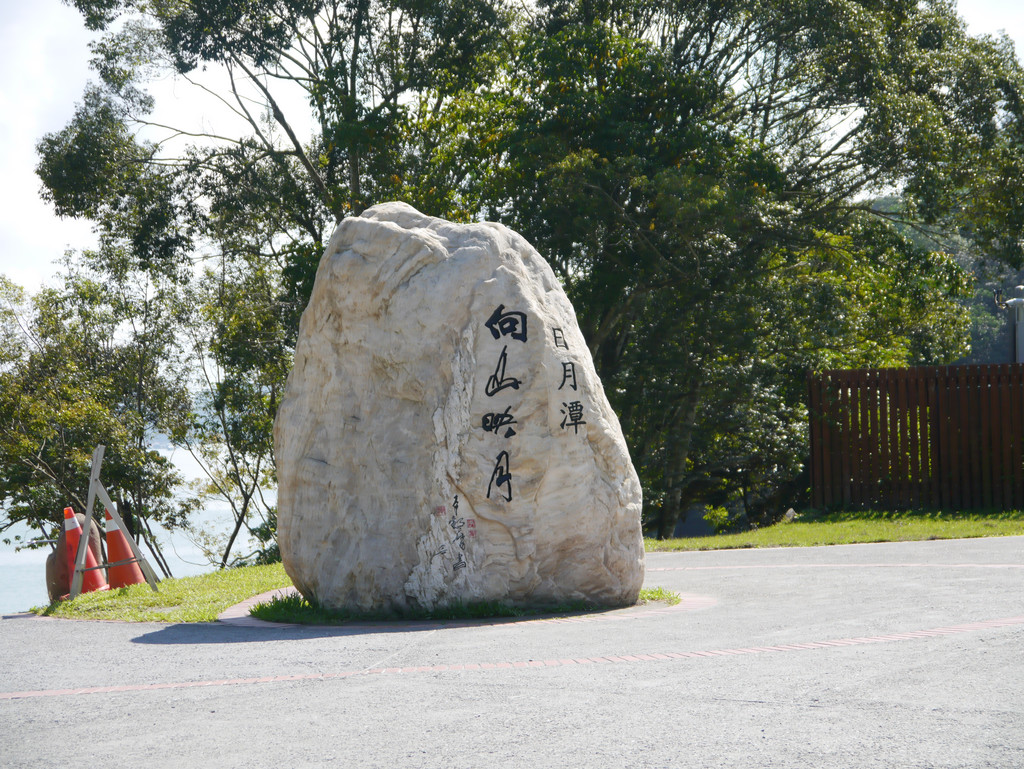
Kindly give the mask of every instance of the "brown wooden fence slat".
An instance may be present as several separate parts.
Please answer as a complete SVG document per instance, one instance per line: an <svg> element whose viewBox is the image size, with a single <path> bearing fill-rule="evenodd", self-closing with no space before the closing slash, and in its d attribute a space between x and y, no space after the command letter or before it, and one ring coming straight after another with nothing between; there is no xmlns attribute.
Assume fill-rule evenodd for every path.
<svg viewBox="0 0 1024 769"><path fill-rule="evenodd" d="M851 495L852 457L853 453L851 435L851 412L848 393L848 386L843 380L837 380L838 398L841 450L840 464L842 469L841 478L841 497L843 505L850 505L852 501Z"/></svg>
<svg viewBox="0 0 1024 769"><path fill-rule="evenodd" d="M895 469L899 489L897 498L900 507L909 507L909 488L910 476L908 442L909 444L907 396L907 379L905 370L898 370L896 378L897 390L897 410L896 408L898 443L897 463Z"/></svg>
<svg viewBox="0 0 1024 769"><path fill-rule="evenodd" d="M859 486L860 503L862 507L870 506L872 496L871 485L871 471L872 455L874 451L874 443L870 427L869 397L870 391L870 374L869 370L858 371L858 376L854 381L854 385L859 391L857 404L859 416L860 455L859 459L861 478Z"/></svg>
<svg viewBox="0 0 1024 769"><path fill-rule="evenodd" d="M931 462L932 472L935 476L932 482L932 507L941 508L946 506L946 493L944 489L945 474L942 470L942 453L940 449L942 438L942 406L938 396L939 390L938 383L941 373L940 369L934 368L928 380L928 404L931 426L929 434L931 435L932 458Z"/></svg>
<svg viewBox="0 0 1024 769"><path fill-rule="evenodd" d="M859 487L860 505L869 506L872 498L871 487L871 457L873 453L873 443L870 428L870 420L868 404L868 390L870 386L867 371L860 371L855 381L855 385L858 390L859 424L860 443L859 450L859 462L861 473L861 482Z"/></svg>
<svg viewBox="0 0 1024 769"><path fill-rule="evenodd" d="M857 507L861 506L860 484L863 477L860 426L859 396L860 392L856 378L857 372L848 372L844 378L844 391L847 397L847 406L849 413L849 442L851 477L849 487L849 499L852 506Z"/></svg>
<svg viewBox="0 0 1024 769"><path fill-rule="evenodd" d="M970 401L970 383L967 367L962 367L957 373L958 395L958 431L960 451L960 477L962 486L960 507L966 509L974 506L975 481L971 449L971 418L969 405Z"/></svg>
<svg viewBox="0 0 1024 769"><path fill-rule="evenodd" d="M952 509L950 476L952 471L951 464L951 458L948 450L949 440L948 395L947 390L939 385L946 373L946 369L937 369L934 377L930 384L933 409L936 439L934 443L935 465L939 474L939 506L943 509Z"/></svg>
<svg viewBox="0 0 1024 769"><path fill-rule="evenodd" d="M889 379L887 370L876 371L876 384L879 400L879 430L878 434L879 452L879 475L878 498L887 500L891 498L891 467L889 433L889 416L890 410Z"/></svg>
<svg viewBox="0 0 1024 769"><path fill-rule="evenodd" d="M945 447L946 452L950 459L951 509L959 509L963 507L965 487L962 481L963 477L962 461L963 453L961 449L960 434L960 397L961 381L954 371L950 369L948 383L949 389L947 393L947 416L949 439Z"/></svg>
<svg viewBox="0 0 1024 769"><path fill-rule="evenodd" d="M888 498L895 501L899 499L899 421L898 384L895 370L889 370L886 388L889 400L888 451L889 455Z"/></svg>
<svg viewBox="0 0 1024 769"><path fill-rule="evenodd" d="M1002 456L1001 452L1002 434L1000 415L1001 405L1001 393L999 383L1000 367L994 366L989 378L989 409L986 421L988 425L989 443L988 449L992 490L992 508L1001 509L1003 504L1002 483Z"/></svg>
<svg viewBox="0 0 1024 769"><path fill-rule="evenodd" d="M834 426L831 399L831 381L827 374L822 374L821 405L822 418L821 435L823 445L821 454L823 463L822 472L824 476L824 486L822 492L825 506L834 506L836 502L832 489L836 475L833 471L833 464L835 460L836 447L834 430L830 429Z"/></svg>
<svg viewBox="0 0 1024 769"><path fill-rule="evenodd" d="M808 396L809 440L810 455L809 460L809 469L811 478L812 506L818 510L824 506L823 492L824 486L824 477L822 471L822 453L823 449L821 431L821 408L820 393L823 383L809 373L806 379Z"/></svg>
<svg viewBox="0 0 1024 769"><path fill-rule="evenodd" d="M1012 449L1011 431L1009 422L1011 398L1009 372L1005 366L1001 366L998 378L999 408L994 418L998 426L999 436L998 444L993 447L995 454L999 461L999 470L1001 491L999 509L1007 509L1013 507L1012 490L1012 469L1011 465Z"/></svg>
<svg viewBox="0 0 1024 769"><path fill-rule="evenodd" d="M987 508L992 506L993 494L992 473L990 447L991 437L991 427L989 418L991 398L991 389L989 381L990 369L986 366L977 366L976 383L978 398L978 412L975 424L975 431L977 439L978 463L983 506Z"/></svg>
<svg viewBox="0 0 1024 769"><path fill-rule="evenodd" d="M918 496L915 507L931 506L932 473L930 467L930 443L927 392L927 369L918 369L916 378L916 410L919 433L918 450L919 472Z"/></svg>
<svg viewBox="0 0 1024 769"><path fill-rule="evenodd" d="M1001 366L995 365L990 367L988 387L989 391L989 409L987 414L983 416L988 425L989 444L988 449L992 491L992 507L998 509L1002 507L1002 456L1001 452L1002 434L1000 415L1001 407L1001 393L999 383L999 378L1001 371Z"/></svg>
<svg viewBox="0 0 1024 769"><path fill-rule="evenodd" d="M879 457L879 453L876 449L878 441L879 429L879 386L877 370L866 371L867 385L870 444L868 467L869 495L869 504L877 505L880 498L881 471Z"/></svg>
<svg viewBox="0 0 1024 769"><path fill-rule="evenodd" d="M1014 508L1024 507L1024 363L902 369L867 369L852 371L831 371L808 377L808 398L812 500L816 507L856 506L941 508L945 509Z"/></svg>
<svg viewBox="0 0 1024 769"><path fill-rule="evenodd" d="M832 447L830 464L831 482L831 497L833 505L843 505L842 490L842 464L841 441L841 411L840 394L837 381L833 375L829 380L828 399L828 411L829 417L826 423L826 427L832 440Z"/></svg>
<svg viewBox="0 0 1024 769"><path fill-rule="evenodd" d="M906 374L907 399L908 447L908 469L910 478L906 505L915 508L920 506L921 465L919 440L921 436L918 418L919 414L917 399L916 378L909 369Z"/></svg>
<svg viewBox="0 0 1024 769"><path fill-rule="evenodd" d="M973 508L981 497L976 466L975 455L972 450L976 433L976 425L975 390L974 383L966 370L962 377L958 377L959 391L959 407L960 411L958 428L959 442L961 449L961 475L964 485L962 504L963 509Z"/></svg>
<svg viewBox="0 0 1024 769"><path fill-rule="evenodd" d="M1021 452L1021 441L1024 437L1024 393L1024 369L1017 367L1012 367L1010 374L1010 437L1012 444L1010 456L1011 478L1013 490L1013 507L1019 509L1024 505L1024 459Z"/></svg>

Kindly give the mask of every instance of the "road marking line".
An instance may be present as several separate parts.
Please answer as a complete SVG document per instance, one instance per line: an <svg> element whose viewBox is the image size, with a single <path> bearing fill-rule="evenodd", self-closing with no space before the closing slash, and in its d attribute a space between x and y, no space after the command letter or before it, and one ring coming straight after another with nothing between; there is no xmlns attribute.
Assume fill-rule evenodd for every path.
<svg viewBox="0 0 1024 769"><path fill-rule="evenodd" d="M460 663L445 665L377 668L330 673L290 674L230 679L102 686L61 689L0 692L0 700L9 700L150 691L168 689L249 685L280 682L325 680L382 675L452 672L467 672L514 669L521 670L587 664L627 664L660 663L673 660L710 658L817 650L833 647L898 642L976 632L984 630L1024 625L1024 616L1013 617L890 635L839 639L796 644L679 652L658 652L639 654L583 658L470 663Z"/></svg>
<svg viewBox="0 0 1024 769"><path fill-rule="evenodd" d="M829 569L840 568L913 568L920 567L968 569L972 568L987 569L1024 569L1024 564L1015 564L1011 563L993 564L957 563L951 564L916 562L907 563L828 563L806 564L757 564L698 566L653 567L649 566L645 567L645 572L738 570L791 569L825 568Z"/></svg>

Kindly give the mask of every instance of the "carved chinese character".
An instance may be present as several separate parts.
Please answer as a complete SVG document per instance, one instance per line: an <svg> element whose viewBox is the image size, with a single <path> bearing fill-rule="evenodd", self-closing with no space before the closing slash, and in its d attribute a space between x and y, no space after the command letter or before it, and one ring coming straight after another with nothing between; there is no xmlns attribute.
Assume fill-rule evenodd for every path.
<svg viewBox="0 0 1024 769"><path fill-rule="evenodd" d="M572 390L576 391L577 389L576 375L574 362L570 361L562 361L563 371L563 377L558 389L561 390L568 383Z"/></svg>
<svg viewBox="0 0 1024 769"><path fill-rule="evenodd" d="M564 429L570 426L574 428L574 433L578 434L578 427L587 423L582 418L583 408L582 403L578 400L567 403L563 402L563 408L559 410L564 415L560 425Z"/></svg>
<svg viewBox="0 0 1024 769"><path fill-rule="evenodd" d="M509 413L511 407L510 406L500 413L488 413L483 415L482 424L484 430L490 432L497 434L501 428L508 426L504 433L504 438L509 438L516 434L515 429L508 425L517 424L514 416Z"/></svg>
<svg viewBox="0 0 1024 769"><path fill-rule="evenodd" d="M496 457L496 462L487 491L487 499L491 498L492 489L495 488L500 492L506 501L512 501L512 492L511 481L512 477L509 466L509 455L507 451L503 451Z"/></svg>
<svg viewBox="0 0 1024 769"><path fill-rule="evenodd" d="M527 342L527 319L525 313L516 311L505 312L504 305L500 304L484 324L491 332L494 339L499 339L503 336L509 336L513 339L523 342Z"/></svg>
<svg viewBox="0 0 1024 769"><path fill-rule="evenodd" d="M565 340L563 332L561 328L553 328L552 330L554 342L556 348L561 347L567 350L569 349L567 342Z"/></svg>
<svg viewBox="0 0 1024 769"><path fill-rule="evenodd" d="M520 380L513 377L505 377L505 371L507 363L507 345L502 350L495 371L489 378L485 386L485 393L490 397L494 395L502 390L510 387L517 390L521 384Z"/></svg>

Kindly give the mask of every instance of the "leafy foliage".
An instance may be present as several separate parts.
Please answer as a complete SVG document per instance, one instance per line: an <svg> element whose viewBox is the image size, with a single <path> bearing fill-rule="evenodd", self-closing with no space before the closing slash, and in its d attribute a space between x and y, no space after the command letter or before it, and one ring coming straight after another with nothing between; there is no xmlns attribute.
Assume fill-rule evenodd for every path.
<svg viewBox="0 0 1024 769"><path fill-rule="evenodd" d="M5 329L0 376L0 495L4 511L0 531L22 521L47 536L62 523L64 506L85 511L92 451L98 443L107 446L101 475L127 520L149 547L158 564L169 573L152 528L154 522L173 528L186 522L195 505L175 499L174 490L181 480L173 465L153 445L159 416L174 407L179 391L164 375L160 364L174 340L169 320L162 312L161 290L135 271L120 272L118 281L79 267L68 257L61 289L44 289L29 303L20 291L2 278ZM113 268L124 265L123 254L93 254ZM102 510L94 511L102 521Z"/></svg>
<svg viewBox="0 0 1024 769"><path fill-rule="evenodd" d="M173 366L188 392L180 410L164 415L162 423L175 444L185 447L201 467L205 477L195 485L198 499L224 501L232 512L231 526L225 538L195 527L192 532L209 559L223 567L249 561L268 562L275 560L276 508L272 497L268 499L263 492L275 485L272 438L273 420L291 361L289 312L276 301L282 291L279 274L251 261L237 264L225 260L218 272L210 268L192 286L179 292L176 305L183 351ZM262 544L257 552L240 556L231 556L239 534L243 532Z"/></svg>
<svg viewBox="0 0 1024 769"><path fill-rule="evenodd" d="M273 484L270 430L302 311L327 234L342 218L383 200L403 198L427 213L462 220L497 218L523 233L549 260L571 298L643 481L647 524L664 537L691 501L739 507L751 521L768 522L801 497L806 447L804 377L808 369L948 362L966 352L968 276L958 261L914 233L949 232L989 258L1016 265L1024 255L1024 78L1008 39L971 38L947 0L548 0L531 9L494 0L353 0L193 0L187 4L141 0L73 0L99 38L93 63L102 83L88 90L71 123L39 144L45 194L60 214L95 220L107 253L163 286L182 352L167 363L188 386L176 410L162 410L160 424L209 469L201 493L228 500L234 519L219 562L227 564L235 537L244 530L267 540L276 512L261 491ZM166 144L141 142L151 104L145 80L162 71L192 83L206 70L221 72L223 102L249 126L243 137L206 136L171 155ZM299 93L308 111L287 114L288 93ZM898 204L874 205L886 193Z"/></svg>
<svg viewBox="0 0 1024 769"><path fill-rule="evenodd" d="M646 514L664 537L690 500L741 501L752 517L781 514L781 497L799 495L806 442L803 380L806 369L951 361L964 351L967 324L959 304L968 288L967 276L952 258L920 248L858 198L881 185L899 185L909 206L894 218L922 213L952 223L962 212L947 201L924 202L919 193L940 169L965 186L967 169L983 157L1004 105L989 91L974 111L950 104L946 92L980 61L1014 67L996 47L970 40L944 6L837 2L737 3L551 3L526 32L509 76L491 96L490 176L482 182L484 209L521 231L547 255L569 291L598 367L622 422L644 485ZM941 57L925 53L937 40L918 33L936 18L949 26Z"/></svg>

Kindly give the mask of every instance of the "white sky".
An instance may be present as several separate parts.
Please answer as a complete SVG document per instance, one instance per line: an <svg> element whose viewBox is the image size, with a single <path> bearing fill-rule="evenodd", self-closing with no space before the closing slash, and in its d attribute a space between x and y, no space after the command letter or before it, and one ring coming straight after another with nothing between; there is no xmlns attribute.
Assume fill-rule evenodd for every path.
<svg viewBox="0 0 1024 769"><path fill-rule="evenodd" d="M89 31L85 30L78 12L57 0L0 0L0 201L0 273L34 293L55 271L54 261L68 248L81 249L95 244L88 224L57 218L39 196L40 183L34 172L37 161L34 147L43 134L61 129L68 122L89 78ZM1019 0L968 0L959 4L973 34L1007 32L1016 42L1019 57L1024 58L1024 3ZM177 90L168 84L167 94Z"/></svg>

